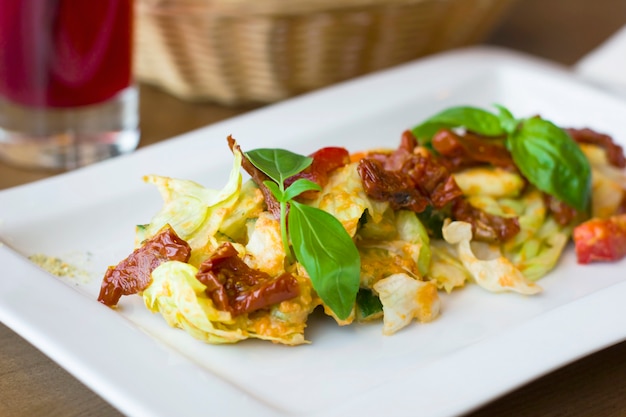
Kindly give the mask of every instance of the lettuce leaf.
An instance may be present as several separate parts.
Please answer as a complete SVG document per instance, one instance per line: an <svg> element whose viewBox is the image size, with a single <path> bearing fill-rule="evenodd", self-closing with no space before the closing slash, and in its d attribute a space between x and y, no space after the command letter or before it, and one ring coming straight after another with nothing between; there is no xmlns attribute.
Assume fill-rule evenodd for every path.
<svg viewBox="0 0 626 417"><path fill-rule="evenodd" d="M153 312L159 312L170 326L183 329L197 339L210 343L234 343L248 338L248 334L240 328L242 323L233 320L230 313L217 310L205 292L206 287L195 278L197 269L192 265L176 261L169 261L158 266L152 273L152 283L142 294L146 306Z"/></svg>
<svg viewBox="0 0 626 417"><path fill-rule="evenodd" d="M448 293L452 292L455 288L459 288L464 286L466 282L472 278L470 274L459 259L455 249L445 241L441 240L433 240L430 245L431 255L432 253L430 268L427 276L437 284L438 288L445 290Z"/></svg>
<svg viewBox="0 0 626 417"><path fill-rule="evenodd" d="M405 272L421 278L427 274L430 267L431 255L428 233L414 212L403 210L394 213L389 209L385 215L383 221L371 226L369 221L358 230L357 237L357 246L361 255L361 286L365 288L371 288L377 280L396 273ZM384 233L386 240L376 239ZM378 229L378 224L385 225Z"/></svg>
<svg viewBox="0 0 626 417"><path fill-rule="evenodd" d="M228 181L222 190L208 189L193 181L153 175L144 176L144 181L156 185L164 201L162 209L154 216L149 224L137 228L136 243L152 236L166 224L170 225L180 237L188 242L192 250L192 259L199 258L195 263L201 261L202 256L193 253L199 251L208 252L216 246L210 243L218 230L225 217L229 214L237 200L241 188L242 178L240 170L242 158L240 153L235 150L233 166ZM203 249L208 243L211 248Z"/></svg>
<svg viewBox="0 0 626 417"><path fill-rule="evenodd" d="M426 229L413 211L401 210L396 214L396 222L398 233L398 238L402 241L408 242L413 245L412 255L413 259L417 263L418 269L422 277L426 275L430 267L431 257L430 240Z"/></svg>
<svg viewBox="0 0 626 417"><path fill-rule="evenodd" d="M490 249L489 253L485 253L490 259L480 259L476 256L470 243L472 239L472 228L469 223L458 221L446 223L442 231L444 238L449 244L455 245L458 252L458 257L469 272L476 283L483 288L492 292L512 291L524 294L535 294L541 291L541 287L529 280L514 266L512 262L498 252L491 251L490 247L483 246L482 249Z"/></svg>
<svg viewBox="0 0 626 417"><path fill-rule="evenodd" d="M378 294L383 307L383 335L391 335L410 323L414 318L421 322L429 322L439 315L440 307L440 302L435 284L431 282L420 281L400 272L380 280L372 287Z"/></svg>
<svg viewBox="0 0 626 417"><path fill-rule="evenodd" d="M257 218L264 210L265 201L262 193L254 181L249 180L244 182L239 193L237 200L229 214L224 218L219 228L219 232L225 235L230 239L241 244L245 244L248 237L247 230L247 224Z"/></svg>
<svg viewBox="0 0 626 417"><path fill-rule="evenodd" d="M195 338L211 344L235 343L250 338L256 338L291 345L306 343L303 335L307 317L320 302L314 295L309 281L299 276L300 296L275 305L268 311L259 311L249 315L245 314L233 318L230 313L216 309L212 301L205 292L206 287L195 278L198 269L192 265L176 261L169 261L160 265L152 273L152 283L142 294L145 304L151 311L160 313L170 326L183 329Z"/></svg>

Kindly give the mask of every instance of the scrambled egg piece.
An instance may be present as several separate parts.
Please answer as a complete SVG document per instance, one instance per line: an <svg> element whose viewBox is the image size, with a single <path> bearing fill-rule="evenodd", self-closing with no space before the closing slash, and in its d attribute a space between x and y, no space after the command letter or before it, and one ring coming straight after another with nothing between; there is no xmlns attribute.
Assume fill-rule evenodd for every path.
<svg viewBox="0 0 626 417"><path fill-rule="evenodd" d="M284 270L285 252L282 243L280 226L279 222L268 212L262 212L255 222L246 247L246 255L244 259L247 264L252 268L260 270L273 276L277 276Z"/></svg>
<svg viewBox="0 0 626 417"><path fill-rule="evenodd" d="M514 197L518 196L524 187L525 183L521 176L515 173L496 167L478 167L474 168L469 168L457 173L453 174L454 179L464 195L470 196L474 196L478 195L498 198L501 197Z"/></svg>
<svg viewBox="0 0 626 417"><path fill-rule="evenodd" d="M321 304L321 300L316 295L308 278L296 275L300 289L300 295L293 299L284 301L273 307L268 314L264 311L250 314L248 319L247 328L251 337L285 344L294 345L308 343L304 337L304 331L308 317L317 306Z"/></svg>
<svg viewBox="0 0 626 417"><path fill-rule="evenodd" d="M321 209L335 216L342 224L350 236L355 236L362 215L367 210L368 214L377 222L381 220L384 212L388 207L388 203L375 201L368 198L363 187L361 179L358 173L356 163L352 163L337 169L330 174L328 183L320 193L317 199L311 205Z"/></svg>

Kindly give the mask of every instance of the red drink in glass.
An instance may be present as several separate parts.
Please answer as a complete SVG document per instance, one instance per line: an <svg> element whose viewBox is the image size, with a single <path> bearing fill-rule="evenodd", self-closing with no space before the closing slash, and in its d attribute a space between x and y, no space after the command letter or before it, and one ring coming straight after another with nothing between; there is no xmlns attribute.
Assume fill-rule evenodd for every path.
<svg viewBox="0 0 626 417"><path fill-rule="evenodd" d="M0 0L0 158L23 165L40 166L54 168L72 168L133 150L138 144L137 117L137 97L132 82L132 0Z"/></svg>

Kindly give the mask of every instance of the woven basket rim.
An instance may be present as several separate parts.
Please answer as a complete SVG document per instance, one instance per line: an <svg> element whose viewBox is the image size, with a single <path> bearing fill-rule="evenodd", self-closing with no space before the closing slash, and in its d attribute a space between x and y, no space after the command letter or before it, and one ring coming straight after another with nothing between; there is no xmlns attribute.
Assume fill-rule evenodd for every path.
<svg viewBox="0 0 626 417"><path fill-rule="evenodd" d="M449 0L136 0L137 7L145 13L169 15L174 14L181 14L208 13L226 16L275 15L294 15L342 10L346 10L373 7L405 5L426 2L449 2Z"/></svg>

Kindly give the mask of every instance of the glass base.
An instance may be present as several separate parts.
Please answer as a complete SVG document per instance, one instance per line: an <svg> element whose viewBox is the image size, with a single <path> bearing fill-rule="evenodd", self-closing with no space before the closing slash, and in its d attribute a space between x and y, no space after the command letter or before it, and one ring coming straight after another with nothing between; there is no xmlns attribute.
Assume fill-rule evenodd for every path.
<svg viewBox="0 0 626 417"><path fill-rule="evenodd" d="M112 99L102 104L77 108L49 109L30 108L10 103L0 97L0 160L12 165L27 168L61 171L74 169L113 157L131 152L137 148L140 137L138 127L138 103L137 92L134 87L130 87Z"/></svg>

